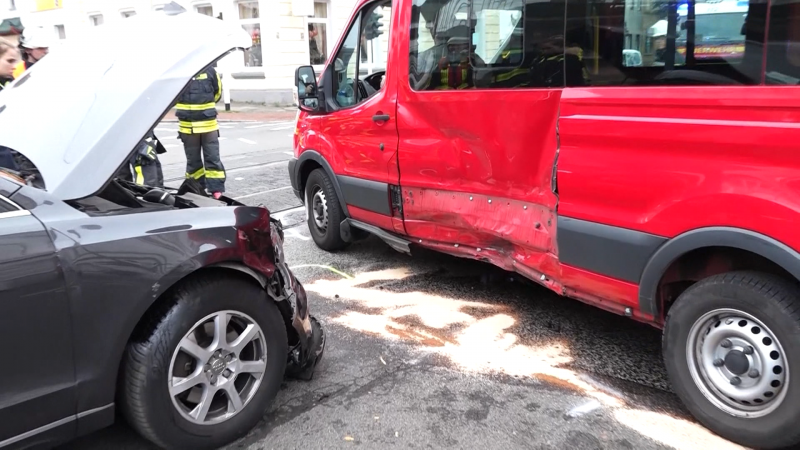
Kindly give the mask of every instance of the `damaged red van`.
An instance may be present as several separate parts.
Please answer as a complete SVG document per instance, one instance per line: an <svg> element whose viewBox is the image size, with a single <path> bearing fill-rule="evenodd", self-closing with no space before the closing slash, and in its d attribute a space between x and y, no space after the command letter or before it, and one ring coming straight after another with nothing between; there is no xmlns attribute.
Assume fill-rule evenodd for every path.
<svg viewBox="0 0 800 450"><path fill-rule="evenodd" d="M674 390L698 419L717 434L749 447L778 448L800 444L800 252L800 124L800 0L361 0L321 75L306 65L295 72L299 113L289 170L294 190L307 206L309 227L315 243L324 250L339 250L367 231L406 253L413 245L485 261L535 280L558 293L663 328L663 355Z"/></svg>

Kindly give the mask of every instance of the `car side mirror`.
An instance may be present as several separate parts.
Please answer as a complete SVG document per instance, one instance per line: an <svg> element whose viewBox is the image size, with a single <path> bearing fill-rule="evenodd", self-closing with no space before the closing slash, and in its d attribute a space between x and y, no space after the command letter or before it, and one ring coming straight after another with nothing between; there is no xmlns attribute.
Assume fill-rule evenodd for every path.
<svg viewBox="0 0 800 450"><path fill-rule="evenodd" d="M319 108L319 95L317 82L313 67L309 66L301 66L296 69L295 78L295 83L297 95L297 101L299 109L309 112L316 112Z"/></svg>

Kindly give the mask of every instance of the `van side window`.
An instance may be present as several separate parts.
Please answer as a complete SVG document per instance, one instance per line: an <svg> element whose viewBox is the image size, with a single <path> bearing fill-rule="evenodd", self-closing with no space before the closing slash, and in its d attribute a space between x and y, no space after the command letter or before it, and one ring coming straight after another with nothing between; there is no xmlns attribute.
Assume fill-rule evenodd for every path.
<svg viewBox="0 0 800 450"><path fill-rule="evenodd" d="M357 100L356 95L356 87L355 83L358 64L358 58L356 57L359 40L360 22L360 14L354 21L343 42L334 60L333 83L333 91L335 94L335 101L341 107L349 107L355 105Z"/></svg>
<svg viewBox="0 0 800 450"><path fill-rule="evenodd" d="M772 2L769 27L767 63L766 68L766 83L774 85L800 85L800 0L777 0Z"/></svg>
<svg viewBox="0 0 800 450"><path fill-rule="evenodd" d="M387 66L389 47L389 27L391 16L391 0L383 0L366 5L355 19L344 40L334 60L333 85L336 103L343 108L353 106L371 97L382 89Z"/></svg>
<svg viewBox="0 0 800 450"><path fill-rule="evenodd" d="M582 81L587 74L578 58L564 52L563 37L565 5L563 1L543 2L535 0L414 0L412 7L410 55L410 85L415 90L438 90L502 88L555 88L564 86L565 77Z"/></svg>
<svg viewBox="0 0 800 450"><path fill-rule="evenodd" d="M710 85L753 85L761 82L766 12L766 0L645 0L640 7L634 8L634 0L567 0L566 48L580 48L592 86L687 86ZM568 79L567 86L579 86L571 83Z"/></svg>

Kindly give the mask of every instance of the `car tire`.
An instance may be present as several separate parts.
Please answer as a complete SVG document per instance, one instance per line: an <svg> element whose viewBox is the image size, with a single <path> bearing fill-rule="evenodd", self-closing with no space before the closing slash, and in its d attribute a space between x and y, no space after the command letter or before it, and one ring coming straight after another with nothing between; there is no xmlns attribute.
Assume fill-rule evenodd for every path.
<svg viewBox="0 0 800 450"><path fill-rule="evenodd" d="M323 250L330 251L340 250L349 244L342 239L340 232L340 224L345 218L340 201L337 195L332 182L326 172L322 169L315 169L308 177L305 190L309 231L316 245Z"/></svg>
<svg viewBox="0 0 800 450"><path fill-rule="evenodd" d="M286 367L288 344L284 321L274 302L257 283L221 274L193 278L173 289L167 301L170 308L129 344L123 363L121 395L122 412L133 428L150 441L162 447L172 449L211 449L225 445L244 435L254 427L264 415L279 390ZM217 334L214 325L222 322L221 317L226 317L226 340L232 349L240 336L247 335L237 353L212 354L206 349L214 349ZM201 417L204 394L216 390L206 414ZM179 385L180 380L201 380L197 386L187 389ZM231 389L237 391L238 405L231 396ZM195 357L183 347L203 357ZM207 356L211 357L205 365L201 363Z"/></svg>
<svg viewBox="0 0 800 450"><path fill-rule="evenodd" d="M693 415L706 427L725 438L745 446L763 449L780 449L800 444L800 353L800 297L800 290L796 284L773 275L747 271L738 271L712 276L693 285L678 298L667 316L663 337L663 350L666 367L673 389Z"/></svg>

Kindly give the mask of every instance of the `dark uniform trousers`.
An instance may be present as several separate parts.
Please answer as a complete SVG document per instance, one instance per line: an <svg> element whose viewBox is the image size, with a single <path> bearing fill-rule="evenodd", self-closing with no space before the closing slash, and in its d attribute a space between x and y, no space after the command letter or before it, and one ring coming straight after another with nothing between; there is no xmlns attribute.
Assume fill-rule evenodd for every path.
<svg viewBox="0 0 800 450"><path fill-rule="evenodd" d="M178 133L183 143L187 161L186 172L188 178L196 179L210 192L224 192L224 186L226 178L225 169L221 161L220 154L219 131L187 134L183 133Z"/></svg>

